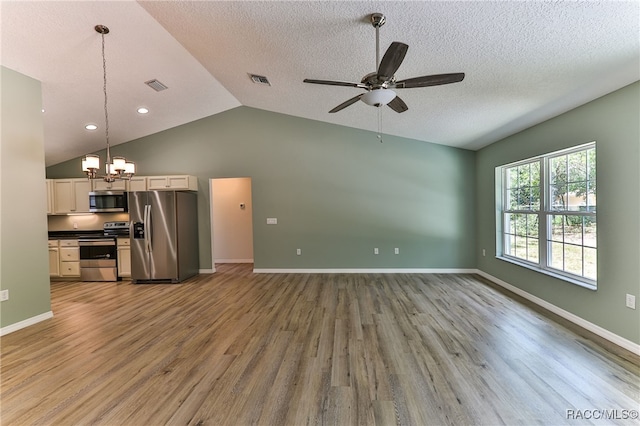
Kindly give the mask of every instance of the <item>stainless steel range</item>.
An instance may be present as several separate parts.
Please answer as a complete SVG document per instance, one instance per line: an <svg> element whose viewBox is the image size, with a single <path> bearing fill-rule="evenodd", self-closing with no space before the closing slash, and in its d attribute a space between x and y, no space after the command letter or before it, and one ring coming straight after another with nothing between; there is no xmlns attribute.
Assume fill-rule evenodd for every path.
<svg viewBox="0 0 640 426"><path fill-rule="evenodd" d="M117 281L117 248L116 241L117 237L129 236L129 222L122 221L120 222L105 222L103 228L103 234L97 234L83 237L78 240L80 255L80 276L82 281Z"/></svg>

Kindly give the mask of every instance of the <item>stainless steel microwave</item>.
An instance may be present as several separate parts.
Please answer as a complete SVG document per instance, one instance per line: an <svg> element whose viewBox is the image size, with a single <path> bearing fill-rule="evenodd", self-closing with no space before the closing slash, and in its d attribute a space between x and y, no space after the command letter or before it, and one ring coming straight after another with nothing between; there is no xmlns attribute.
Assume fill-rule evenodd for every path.
<svg viewBox="0 0 640 426"><path fill-rule="evenodd" d="M127 203L127 193L124 191L97 191L93 192L89 192L89 212L128 212Z"/></svg>

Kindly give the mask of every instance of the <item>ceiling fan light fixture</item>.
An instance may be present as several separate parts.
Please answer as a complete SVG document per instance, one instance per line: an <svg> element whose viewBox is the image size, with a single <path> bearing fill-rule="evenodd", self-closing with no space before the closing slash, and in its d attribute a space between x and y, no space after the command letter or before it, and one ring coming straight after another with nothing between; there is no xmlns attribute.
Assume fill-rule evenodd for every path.
<svg viewBox="0 0 640 426"><path fill-rule="evenodd" d="M387 105L390 102L396 97L396 93L393 90L381 88L379 89L374 89L362 95L360 99L368 105L380 107L379 106Z"/></svg>

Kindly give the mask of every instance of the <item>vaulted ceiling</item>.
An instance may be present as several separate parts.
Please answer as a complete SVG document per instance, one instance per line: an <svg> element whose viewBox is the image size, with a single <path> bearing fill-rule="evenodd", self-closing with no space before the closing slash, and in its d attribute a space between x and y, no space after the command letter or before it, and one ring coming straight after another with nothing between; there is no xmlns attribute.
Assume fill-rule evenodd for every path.
<svg viewBox="0 0 640 426"><path fill-rule="evenodd" d="M420 2L390 1L125 1L1 1L1 65L42 81L46 164L51 165L104 148L104 107L102 75L101 36L93 29L98 23L111 28L105 37L110 135L111 144L118 144L243 105L285 114L374 131L381 127L383 133L475 150L640 79L640 3L636 1L424 1ZM408 52L395 77L399 80L423 75L463 72L467 75L461 83L431 87L396 90L410 108L401 115L386 107L380 109L358 102L333 115L327 111L362 92L359 88L304 84L303 78L357 82L376 68L376 37L368 16L376 11L386 15L386 24L379 30L382 53L394 40L409 44ZM143 83L156 78L169 88L158 93ZM267 76L271 86L253 83L249 74ZM142 105L151 111L144 116L135 112ZM98 130L86 131L86 123L98 124Z"/></svg>

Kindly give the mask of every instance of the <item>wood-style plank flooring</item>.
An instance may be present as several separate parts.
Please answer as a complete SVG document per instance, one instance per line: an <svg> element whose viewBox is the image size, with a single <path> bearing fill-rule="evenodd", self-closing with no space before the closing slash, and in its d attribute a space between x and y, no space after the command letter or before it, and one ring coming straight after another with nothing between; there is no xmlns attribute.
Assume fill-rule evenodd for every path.
<svg viewBox="0 0 640 426"><path fill-rule="evenodd" d="M182 425L296 425L319 424L352 425L421 425L638 424L638 420L624 419L625 410L637 410L640 404L639 358L623 351L609 351L472 275L393 274L252 274L251 265L217 265L217 274L201 275L182 284L134 285L128 283L52 283L53 318L1 338L1 425ZM567 410L612 410L618 420L567 419Z"/></svg>

